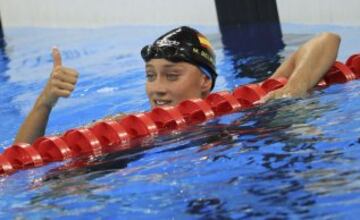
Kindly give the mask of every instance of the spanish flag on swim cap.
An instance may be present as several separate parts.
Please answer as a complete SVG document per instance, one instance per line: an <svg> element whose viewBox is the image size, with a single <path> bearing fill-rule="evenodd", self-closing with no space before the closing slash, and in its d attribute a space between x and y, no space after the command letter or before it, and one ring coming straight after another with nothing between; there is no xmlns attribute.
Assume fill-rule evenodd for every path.
<svg viewBox="0 0 360 220"><path fill-rule="evenodd" d="M212 46L208 39L203 35L199 33L198 36L199 41L202 46L209 49L209 50L213 50L212 47Z"/></svg>
<svg viewBox="0 0 360 220"><path fill-rule="evenodd" d="M157 48L168 47L186 48L188 49L187 53L183 53L187 56L185 62L190 62L198 66L204 74L211 78L212 82L212 89L214 86L217 75L216 68L216 59L214 51L212 46L209 40L205 36L195 29L187 26L182 26L171 30L168 32L156 39L152 46ZM167 59L165 56L161 58ZM160 58L158 55L157 58Z"/></svg>

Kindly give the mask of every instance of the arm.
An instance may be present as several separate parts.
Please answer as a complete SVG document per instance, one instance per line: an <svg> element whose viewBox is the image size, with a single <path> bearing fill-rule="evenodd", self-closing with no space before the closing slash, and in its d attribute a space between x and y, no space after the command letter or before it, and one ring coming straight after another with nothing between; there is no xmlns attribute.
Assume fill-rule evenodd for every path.
<svg viewBox="0 0 360 220"><path fill-rule="evenodd" d="M340 42L340 38L338 35L331 33L324 33L315 37L304 44L281 65L270 78L273 78L282 76L288 78L288 83L282 88L268 94L263 100L264 101L271 99L286 97L303 96L319 82L334 63L336 59Z"/></svg>
<svg viewBox="0 0 360 220"><path fill-rule="evenodd" d="M116 121L120 120L126 116L128 115L123 113L119 113L115 115L110 115L105 117L102 119L100 120L118 120Z"/></svg>
<svg viewBox="0 0 360 220"><path fill-rule="evenodd" d="M14 144L21 142L32 143L35 139L44 135L51 110L56 103L59 97L68 97L74 89L78 78L78 74L75 70L67 68L62 66L60 53L58 49L53 49L52 54L54 61L54 65L53 70L47 84L42 92L39 96L34 105L31 111L21 126L17 134L15 139Z"/></svg>
<svg viewBox="0 0 360 220"><path fill-rule="evenodd" d="M127 117L127 115L123 113L119 113L115 115L109 115L101 119L97 120L93 120L92 123L86 124L82 127L87 128L89 128L96 124L96 123L103 122L109 120L111 121L112 120L118 121L125 117L126 115Z"/></svg>

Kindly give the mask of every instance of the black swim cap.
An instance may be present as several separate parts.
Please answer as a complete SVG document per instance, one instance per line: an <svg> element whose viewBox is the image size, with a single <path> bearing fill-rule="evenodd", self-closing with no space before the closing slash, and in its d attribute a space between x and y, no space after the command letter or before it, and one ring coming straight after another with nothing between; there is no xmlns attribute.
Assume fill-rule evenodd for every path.
<svg viewBox="0 0 360 220"><path fill-rule="evenodd" d="M216 79L217 75L215 66L216 64L215 54L209 41L205 36L196 30L187 26L183 26L172 30L159 37L153 44L145 46L141 51L141 55L145 62L147 62L154 58L163 58L173 62L178 62L183 61L191 63L199 67L203 73L212 79L212 84L211 91L215 84Z"/></svg>

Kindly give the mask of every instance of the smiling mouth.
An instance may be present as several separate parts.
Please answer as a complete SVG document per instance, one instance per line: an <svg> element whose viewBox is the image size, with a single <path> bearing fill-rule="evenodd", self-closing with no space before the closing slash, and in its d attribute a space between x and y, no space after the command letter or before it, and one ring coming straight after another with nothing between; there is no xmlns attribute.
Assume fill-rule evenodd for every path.
<svg viewBox="0 0 360 220"><path fill-rule="evenodd" d="M170 105L172 101L166 100L153 100L154 105L157 106L166 106Z"/></svg>

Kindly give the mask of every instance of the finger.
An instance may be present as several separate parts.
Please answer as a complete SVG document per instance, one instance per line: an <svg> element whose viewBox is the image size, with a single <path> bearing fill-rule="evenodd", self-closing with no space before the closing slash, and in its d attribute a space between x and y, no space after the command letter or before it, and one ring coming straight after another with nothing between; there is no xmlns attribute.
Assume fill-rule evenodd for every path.
<svg viewBox="0 0 360 220"><path fill-rule="evenodd" d="M268 98L267 100L274 99L281 99L291 97L291 94L283 90L279 89L279 90L274 91Z"/></svg>
<svg viewBox="0 0 360 220"><path fill-rule="evenodd" d="M62 66L62 61L60 52L58 48L55 47L53 48L52 49L53 64L54 68L55 68L59 66Z"/></svg>
<svg viewBox="0 0 360 220"><path fill-rule="evenodd" d="M77 77L75 77L70 75L64 74L59 68L59 70L54 72L52 78L53 76L53 79L62 81L63 82L70 83L74 85L75 85L77 81Z"/></svg>
<svg viewBox="0 0 360 220"><path fill-rule="evenodd" d="M64 67L62 65L61 70L64 74L78 78L79 74L76 70L70 68Z"/></svg>
<svg viewBox="0 0 360 220"><path fill-rule="evenodd" d="M264 104L265 103L273 97L274 93L272 92L269 93L263 97L259 100L254 103L255 104Z"/></svg>
<svg viewBox="0 0 360 220"><path fill-rule="evenodd" d="M70 91L65 90L57 88L54 89L54 94L59 97L69 97L71 93Z"/></svg>
<svg viewBox="0 0 360 220"><path fill-rule="evenodd" d="M75 86L72 84L68 83L58 80L56 81L55 81L53 85L58 88L62 90L66 90L72 92L74 90Z"/></svg>

